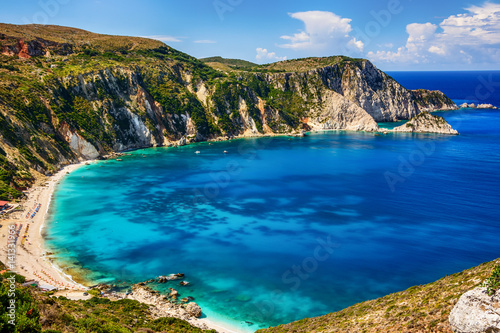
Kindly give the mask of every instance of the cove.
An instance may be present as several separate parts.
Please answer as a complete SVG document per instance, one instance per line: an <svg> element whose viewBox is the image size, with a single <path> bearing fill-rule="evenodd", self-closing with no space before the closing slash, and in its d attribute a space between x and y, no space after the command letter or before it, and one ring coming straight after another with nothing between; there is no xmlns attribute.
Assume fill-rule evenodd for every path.
<svg viewBox="0 0 500 333"><path fill-rule="evenodd" d="M46 234L46 246L56 254L58 265L92 282L132 283L171 273L183 272L191 285L177 290L184 296L193 296L210 320L230 323L243 332L337 311L355 303L428 282L498 257L499 212L500 112L490 110L460 110L438 113L462 134L458 136L340 132L315 133L303 138L278 137L240 140L208 144L203 143L177 148L154 148L132 152L121 161L109 160L82 167L68 176L59 184L53 199ZM412 163L411 172L401 172L401 163ZM391 185L387 180L388 173L401 177ZM161 291L174 285L157 285ZM416 155L423 157L417 162L411 162ZM432 151L421 150L432 145Z"/></svg>

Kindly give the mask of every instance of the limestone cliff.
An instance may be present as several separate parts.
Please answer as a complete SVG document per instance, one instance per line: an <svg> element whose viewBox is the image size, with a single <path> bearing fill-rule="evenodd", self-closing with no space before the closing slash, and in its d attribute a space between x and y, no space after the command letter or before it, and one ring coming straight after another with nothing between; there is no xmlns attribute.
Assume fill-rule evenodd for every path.
<svg viewBox="0 0 500 333"><path fill-rule="evenodd" d="M279 133L296 133L303 130L326 129L373 131L379 130L376 122L409 119L424 110L447 109L457 107L442 94L409 91L365 60L344 57L312 58L281 62L269 65L239 70L226 66L231 72L216 70L189 56L157 41L134 37L100 35L73 28L32 25L21 26L0 24L0 156L0 166L8 175L1 179L0 188L22 189L30 180L26 175L33 171L49 174L65 164L104 156L113 152L144 147L181 145L192 142L242 136L255 136Z"/></svg>
<svg viewBox="0 0 500 333"><path fill-rule="evenodd" d="M443 118L435 115L433 115L427 112L424 112L419 114L403 125L395 128L391 131L398 132L428 133L450 134L455 135L459 134L456 130L451 127Z"/></svg>

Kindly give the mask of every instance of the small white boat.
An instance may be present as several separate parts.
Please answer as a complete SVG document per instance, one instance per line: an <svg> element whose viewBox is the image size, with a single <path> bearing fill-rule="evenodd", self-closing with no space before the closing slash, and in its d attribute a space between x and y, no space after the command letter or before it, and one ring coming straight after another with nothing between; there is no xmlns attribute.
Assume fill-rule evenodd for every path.
<svg viewBox="0 0 500 333"><path fill-rule="evenodd" d="M195 154L200 154L201 152L200 151L196 151Z"/></svg>

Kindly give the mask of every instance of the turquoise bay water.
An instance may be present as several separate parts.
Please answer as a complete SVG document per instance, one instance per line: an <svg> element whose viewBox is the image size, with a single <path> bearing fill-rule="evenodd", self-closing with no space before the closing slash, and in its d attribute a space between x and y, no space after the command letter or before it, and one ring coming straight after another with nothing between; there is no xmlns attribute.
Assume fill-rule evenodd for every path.
<svg viewBox="0 0 500 333"><path fill-rule="evenodd" d="M92 280L102 282L136 282L171 273L183 272L192 286L180 287L175 283L159 286L164 289L174 286L184 296L194 296L209 318L229 322L243 332L339 310L355 303L428 282L500 256L499 232L500 177L498 170L500 159L500 112L488 110L461 110L439 113L461 132L460 136L393 134L381 136L369 133L327 132L300 138L279 137L230 141L210 145L206 143L171 149L161 148L136 151L118 161L104 161L81 168L65 178L58 187L52 205L47 233L47 245L55 251L63 267L84 267Z"/></svg>

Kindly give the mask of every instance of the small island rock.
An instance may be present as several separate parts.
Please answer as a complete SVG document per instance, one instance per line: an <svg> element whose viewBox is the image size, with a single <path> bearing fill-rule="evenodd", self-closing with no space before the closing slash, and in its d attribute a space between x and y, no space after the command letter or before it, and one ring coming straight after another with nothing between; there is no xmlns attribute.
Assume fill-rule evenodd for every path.
<svg viewBox="0 0 500 333"><path fill-rule="evenodd" d="M464 103L460 105L460 108L464 108L481 109L498 109L498 107L494 106L491 104L479 104L477 105L473 103L469 104L468 103Z"/></svg>
<svg viewBox="0 0 500 333"><path fill-rule="evenodd" d="M395 128L391 131L396 132L402 132L425 133L430 133L447 134L458 135L459 133L448 124L444 118L434 115L433 115L428 112L422 112L413 118L403 125Z"/></svg>

